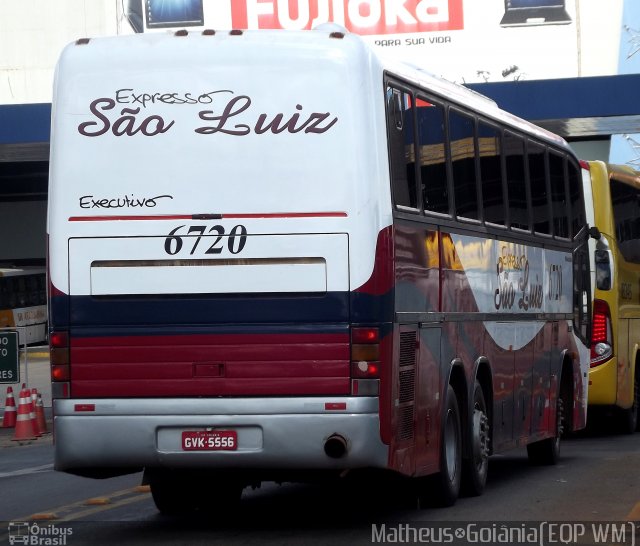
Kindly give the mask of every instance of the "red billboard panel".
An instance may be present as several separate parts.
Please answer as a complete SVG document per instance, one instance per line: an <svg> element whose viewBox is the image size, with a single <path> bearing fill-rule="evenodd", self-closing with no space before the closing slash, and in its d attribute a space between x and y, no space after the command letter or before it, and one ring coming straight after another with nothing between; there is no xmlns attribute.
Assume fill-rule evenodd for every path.
<svg viewBox="0 0 640 546"><path fill-rule="evenodd" d="M333 22L342 25L352 32L362 35L380 35L437 31L462 30L464 26L462 0L233 0L232 5L232 22L234 28L245 29L310 29L322 23Z"/></svg>

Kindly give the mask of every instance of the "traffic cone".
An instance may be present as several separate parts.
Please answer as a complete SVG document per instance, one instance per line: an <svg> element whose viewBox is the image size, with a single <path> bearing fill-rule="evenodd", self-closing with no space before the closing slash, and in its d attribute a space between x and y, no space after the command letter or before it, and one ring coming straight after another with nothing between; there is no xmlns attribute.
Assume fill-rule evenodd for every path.
<svg viewBox="0 0 640 546"><path fill-rule="evenodd" d="M42 394L38 393L36 403L36 422L38 430L39 435L46 434L48 433L47 429L46 420L42 398Z"/></svg>
<svg viewBox="0 0 640 546"><path fill-rule="evenodd" d="M30 393L31 398L32 406L34 414L35 414L35 410L36 406L38 392L36 387L31 389L31 395Z"/></svg>
<svg viewBox="0 0 640 546"><path fill-rule="evenodd" d="M11 428L15 427L16 423L16 407L12 387L8 387L3 418L2 428Z"/></svg>
<svg viewBox="0 0 640 546"><path fill-rule="evenodd" d="M33 388L29 393L29 389L26 390L26 395L30 403L30 417L32 422L33 432L37 438L43 435L39 432L39 428L37 423L36 412L37 389Z"/></svg>
<svg viewBox="0 0 640 546"><path fill-rule="evenodd" d="M22 389L20 393L20 397L16 421L14 436L11 441L23 441L36 439L30 414L30 409L31 403L29 390Z"/></svg>

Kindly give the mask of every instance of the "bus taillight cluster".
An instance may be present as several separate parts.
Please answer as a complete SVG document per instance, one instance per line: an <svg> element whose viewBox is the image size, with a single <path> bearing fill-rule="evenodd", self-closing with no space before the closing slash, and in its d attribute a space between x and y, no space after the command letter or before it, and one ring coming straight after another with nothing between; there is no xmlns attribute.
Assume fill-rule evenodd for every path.
<svg viewBox="0 0 640 546"><path fill-rule="evenodd" d="M378 379L380 376L380 340L379 329L374 327L353 327L351 333L351 361L352 395L377 395L379 388Z"/></svg>
<svg viewBox="0 0 640 546"><path fill-rule="evenodd" d="M69 352L69 339L68 332L64 331L55 331L50 334L49 340L50 348L51 378L54 398L68 397L68 383L70 379Z"/></svg>
<svg viewBox="0 0 640 546"><path fill-rule="evenodd" d="M591 353L591 367L601 364L612 356L613 352L613 340L610 308L606 301L598 299L594 299Z"/></svg>

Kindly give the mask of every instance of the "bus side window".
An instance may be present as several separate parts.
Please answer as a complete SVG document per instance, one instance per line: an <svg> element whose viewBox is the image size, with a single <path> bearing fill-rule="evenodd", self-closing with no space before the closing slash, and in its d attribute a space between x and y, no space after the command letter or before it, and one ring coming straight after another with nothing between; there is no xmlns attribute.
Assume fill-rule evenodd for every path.
<svg viewBox="0 0 640 546"><path fill-rule="evenodd" d="M619 250L627 262L636 263L640 263L640 207L638 199L639 195L636 189L612 178L610 183L611 193L611 198Z"/></svg>
<svg viewBox="0 0 640 546"><path fill-rule="evenodd" d="M387 87L387 118L390 162L392 183L393 201L396 206L418 209L418 205L416 184L415 145L412 100L411 95L398 89Z"/></svg>
<svg viewBox="0 0 640 546"><path fill-rule="evenodd" d="M547 181L546 156L544 147L529 140L528 145L528 165L531 194L534 232L551 235L551 228L549 202L549 193L547 187Z"/></svg>
<svg viewBox="0 0 640 546"><path fill-rule="evenodd" d="M556 237L569 238L568 209L568 202L566 193L564 163L564 157L550 151L549 156L549 165L552 206L553 232Z"/></svg>
<svg viewBox="0 0 640 546"><path fill-rule="evenodd" d="M43 274L38 275L38 305L46 305L46 276L43 272Z"/></svg>
<svg viewBox="0 0 640 546"><path fill-rule="evenodd" d="M478 144L480 160L480 167L484 216L484 221L503 226L506 225L506 197L503 191L501 160L502 148L500 130L481 121L478 127Z"/></svg>
<svg viewBox="0 0 640 546"><path fill-rule="evenodd" d="M524 142L522 138L507 131L504 132L504 146L508 191L508 199L510 223L512 227L528 231L530 229L525 175L524 166Z"/></svg>
<svg viewBox="0 0 640 546"><path fill-rule="evenodd" d="M449 115L449 128L451 152L451 158L454 192L456 216L478 220L479 216L478 210L477 179L475 156L475 124L472 118L450 108Z"/></svg>
<svg viewBox="0 0 640 546"><path fill-rule="evenodd" d="M19 307L27 307L29 304L28 293L28 289L26 279L24 276L21 276L16 279L18 281L14 284L17 286L17 302Z"/></svg>
<svg viewBox="0 0 640 546"><path fill-rule="evenodd" d="M8 278L0 278L0 310L9 308L9 293Z"/></svg>
<svg viewBox="0 0 640 546"><path fill-rule="evenodd" d="M8 307L12 309L18 307L18 285L15 278L10 277L6 279L7 283L8 293Z"/></svg>
<svg viewBox="0 0 640 546"><path fill-rule="evenodd" d="M425 211L448 214L449 210L448 182L446 166L444 116L444 108L430 100L419 98L419 106L417 110L418 145L419 153L420 177L422 190L423 206Z"/></svg>

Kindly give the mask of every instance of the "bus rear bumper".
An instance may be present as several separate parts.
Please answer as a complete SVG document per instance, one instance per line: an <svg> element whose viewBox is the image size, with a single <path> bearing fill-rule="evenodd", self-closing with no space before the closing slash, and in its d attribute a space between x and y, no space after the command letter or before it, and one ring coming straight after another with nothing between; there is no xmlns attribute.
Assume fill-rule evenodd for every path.
<svg viewBox="0 0 640 546"><path fill-rule="evenodd" d="M172 399L82 399L54 401L55 470L91 475L91 469L172 468L330 470L365 468L387 468L388 448L380 439L378 401L375 397L330 398ZM237 432L237 447L233 450L184 450L183 432L224 430ZM324 451L327 440L338 437L345 439L346 452L338 457L329 455Z"/></svg>

